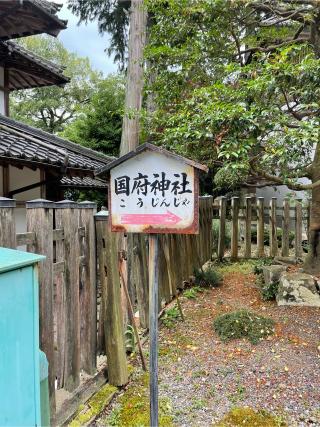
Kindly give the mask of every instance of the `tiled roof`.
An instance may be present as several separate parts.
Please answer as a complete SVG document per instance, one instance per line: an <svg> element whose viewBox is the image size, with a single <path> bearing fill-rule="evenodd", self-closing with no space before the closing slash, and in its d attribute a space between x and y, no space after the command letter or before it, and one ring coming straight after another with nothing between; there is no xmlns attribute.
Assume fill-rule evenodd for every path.
<svg viewBox="0 0 320 427"><path fill-rule="evenodd" d="M60 186L63 187L74 188L72 187L81 188L94 188L103 189L107 188L107 183L103 181L98 179L94 179L90 177L70 177L72 178L67 177L63 177L60 181Z"/></svg>
<svg viewBox="0 0 320 427"><path fill-rule="evenodd" d="M59 85L67 83L69 79L63 75L63 70L54 63L34 54L18 44L11 41L4 42L0 41L0 64L9 70L9 89L11 90L31 88L52 85Z"/></svg>
<svg viewBox="0 0 320 427"><path fill-rule="evenodd" d="M93 176L94 171L110 163L114 158L105 155L40 130L21 123L0 115L0 163L9 163L15 165L21 165L39 167L44 166L47 168L57 170L67 176L75 173L85 176Z"/></svg>
<svg viewBox="0 0 320 427"><path fill-rule="evenodd" d="M0 0L0 16L1 20L0 33L0 39L5 40L37 34L46 33L57 36L61 30L66 28L67 21L59 19L56 14L60 10L62 6L53 2L45 0Z"/></svg>

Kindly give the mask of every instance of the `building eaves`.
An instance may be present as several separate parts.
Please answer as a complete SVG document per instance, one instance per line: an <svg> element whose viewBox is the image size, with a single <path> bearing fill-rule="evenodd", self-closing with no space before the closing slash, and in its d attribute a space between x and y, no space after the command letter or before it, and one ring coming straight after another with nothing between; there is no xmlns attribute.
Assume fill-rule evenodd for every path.
<svg viewBox="0 0 320 427"><path fill-rule="evenodd" d="M0 162L23 166L40 167L55 169L64 175L70 176L74 175L89 176L93 177L94 171L110 163L114 158L105 155L45 132L0 115Z"/></svg>
<svg viewBox="0 0 320 427"><path fill-rule="evenodd" d="M8 78L9 90L25 89L53 85L63 85L69 82L71 80L65 76L64 76L62 68L57 66L56 64L41 57L33 53L17 43L10 41L4 42L0 41L0 64L6 68L9 72Z"/></svg>

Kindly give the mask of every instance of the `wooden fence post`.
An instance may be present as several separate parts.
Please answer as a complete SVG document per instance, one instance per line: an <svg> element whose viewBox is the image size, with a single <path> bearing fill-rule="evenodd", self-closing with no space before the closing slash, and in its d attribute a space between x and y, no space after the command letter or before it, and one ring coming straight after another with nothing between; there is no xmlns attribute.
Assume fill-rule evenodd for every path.
<svg viewBox="0 0 320 427"><path fill-rule="evenodd" d="M252 212L252 197L248 195L245 199L245 204L246 202L245 209L246 218L245 221L245 250L244 254L245 258L251 258L251 232Z"/></svg>
<svg viewBox="0 0 320 427"><path fill-rule="evenodd" d="M97 330L97 294L96 271L96 257L95 234L94 214L96 213L96 203L85 201L78 204L79 210L79 227L84 228L84 235L81 240L81 254L84 260L81 270L80 279L80 337L81 359L81 368L92 376L96 371Z"/></svg>
<svg viewBox="0 0 320 427"><path fill-rule="evenodd" d="M264 198L262 197L258 197L257 202L257 254L258 258L263 257L265 256L264 247Z"/></svg>
<svg viewBox="0 0 320 427"><path fill-rule="evenodd" d="M276 213L277 205L277 198L273 197L270 202L270 222L269 220L270 228L270 256L273 257L277 256L278 252L277 230L277 211Z"/></svg>
<svg viewBox="0 0 320 427"><path fill-rule="evenodd" d="M105 250L105 257L98 254L99 258L99 263L103 262L103 265L100 264L100 280L102 280L101 276L107 275L103 279L104 283L105 301L104 326L106 351L108 367L108 375L109 383L116 386L125 385L128 381L128 376L124 337L123 318L122 313L119 268L119 264L118 237L116 233L112 233L109 227L109 215L107 211L101 211L95 217L97 222L97 226L102 231L103 230Z"/></svg>
<svg viewBox="0 0 320 427"><path fill-rule="evenodd" d="M283 202L283 207L282 228L282 256L284 257L288 257L289 255L289 242L290 222L290 206L289 199L285 198Z"/></svg>
<svg viewBox="0 0 320 427"><path fill-rule="evenodd" d="M15 200L6 198L4 197L0 197L0 246L8 248L16 249L16 229L15 224L14 209L16 206Z"/></svg>
<svg viewBox="0 0 320 427"><path fill-rule="evenodd" d="M39 304L40 326L40 347L46 354L49 364L49 388L51 412L55 414L55 372L54 327L53 298L53 211L54 203L43 199L26 202L26 209L27 231L35 234L34 245L28 245L28 251L38 253L47 257L39 266Z"/></svg>
<svg viewBox="0 0 320 427"><path fill-rule="evenodd" d="M218 259L222 260L224 256L225 248L225 239L226 219L227 199L223 196L220 200L219 217L220 215L219 224L219 229L218 244L217 255Z"/></svg>
<svg viewBox="0 0 320 427"><path fill-rule="evenodd" d="M239 197L232 197L231 205L232 207L232 224L231 245L231 258L233 259L237 259L238 257L238 240L239 226L238 222L239 216Z"/></svg>
<svg viewBox="0 0 320 427"><path fill-rule="evenodd" d="M302 257L302 199L298 199L296 200L295 213L295 257L298 258Z"/></svg>
<svg viewBox="0 0 320 427"><path fill-rule="evenodd" d="M307 216L306 221L307 233L308 245L310 241L310 221L311 211L312 201L313 200L309 199L307 201L306 214Z"/></svg>
<svg viewBox="0 0 320 427"><path fill-rule="evenodd" d="M98 352L101 354L105 354L105 334L104 329L105 317L106 303L107 281L106 258L106 249L107 227L108 211L102 210L95 214L96 243L97 260L99 268L98 270L99 274L99 281L101 293L101 297L99 311L99 317L98 340Z"/></svg>
<svg viewBox="0 0 320 427"><path fill-rule="evenodd" d="M80 260L78 222L78 204L72 201L66 200L55 203L56 223L56 228L64 228L64 245L65 267L64 271L65 283L65 323L66 327L65 332L64 361L64 388L68 391L72 391L79 385L80 377L80 315L79 292L79 264Z"/></svg>
<svg viewBox="0 0 320 427"><path fill-rule="evenodd" d="M64 384L65 366L65 339L67 320L67 314L65 305L66 303L66 293L65 272L66 264L65 257L64 234L63 228L58 228L61 223L61 216L56 208L56 205L54 205L55 232L56 236L55 243L55 256L56 266L60 266L59 271L56 271L54 275L54 314L56 330L56 341L55 368L57 380L57 385L58 389L63 388ZM59 238L56 233L59 229Z"/></svg>
<svg viewBox="0 0 320 427"><path fill-rule="evenodd" d="M149 298L148 275L148 267L147 244L146 236L142 234L133 234L133 259L132 280L135 286L138 306L140 323L143 328L148 328L149 322Z"/></svg>

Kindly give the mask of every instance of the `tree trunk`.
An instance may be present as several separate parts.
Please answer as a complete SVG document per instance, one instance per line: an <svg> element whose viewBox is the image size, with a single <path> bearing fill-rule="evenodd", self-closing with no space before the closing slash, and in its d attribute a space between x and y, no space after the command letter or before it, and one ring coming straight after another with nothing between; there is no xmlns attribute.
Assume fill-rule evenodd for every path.
<svg viewBox="0 0 320 427"><path fill-rule="evenodd" d="M308 273L318 275L320 274L320 186L316 186L312 191L312 201L311 205L309 239L309 251L304 266L304 270ZM320 141L317 145L314 159L313 163L312 182L318 181L320 178Z"/></svg>
<svg viewBox="0 0 320 427"><path fill-rule="evenodd" d="M123 120L122 134L120 150L120 156L121 156L135 149L139 144L139 138L140 128L139 124L142 105L143 79L144 75L144 68L143 53L146 41L147 12L144 4L144 0L133 0L130 13L130 27L129 31L128 62L127 79L125 101L125 112Z"/></svg>
<svg viewBox="0 0 320 427"><path fill-rule="evenodd" d="M124 155L138 147L139 143L140 125L140 115L142 107L143 88L144 78L144 59L143 55L146 41L147 12L144 4L144 0L133 0L131 2L129 28L128 57L128 65L126 81L125 108L122 127L122 133L120 149L120 156ZM122 261L123 274L121 279L125 280L129 293L132 293L132 267L134 259L132 240L120 234L118 243L120 249L126 253L126 260ZM127 316L128 310L126 300L124 300L122 308L127 321L132 319Z"/></svg>

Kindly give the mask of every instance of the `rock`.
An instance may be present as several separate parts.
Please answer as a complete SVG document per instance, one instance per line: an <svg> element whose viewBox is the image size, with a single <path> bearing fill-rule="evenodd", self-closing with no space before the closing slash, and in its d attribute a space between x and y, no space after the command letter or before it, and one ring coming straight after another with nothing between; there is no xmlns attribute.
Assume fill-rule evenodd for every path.
<svg viewBox="0 0 320 427"><path fill-rule="evenodd" d="M270 285L279 282L280 276L282 273L286 271L286 267L282 265L273 265L269 266L265 266L262 268L263 272L265 285Z"/></svg>
<svg viewBox="0 0 320 427"><path fill-rule="evenodd" d="M274 261L275 263L284 264L296 265L300 263L301 261L300 259L296 258L288 257L276 256L274 259Z"/></svg>
<svg viewBox="0 0 320 427"><path fill-rule="evenodd" d="M313 276L308 274L302 273L283 273L280 277L278 292L276 299L279 306L287 305L302 306L320 307L320 288L318 283Z"/></svg>

